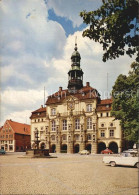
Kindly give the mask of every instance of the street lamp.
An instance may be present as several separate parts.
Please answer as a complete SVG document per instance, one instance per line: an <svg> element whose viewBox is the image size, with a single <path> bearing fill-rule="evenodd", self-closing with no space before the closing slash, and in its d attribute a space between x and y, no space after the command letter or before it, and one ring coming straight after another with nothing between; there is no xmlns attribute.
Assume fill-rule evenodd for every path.
<svg viewBox="0 0 139 195"><path fill-rule="evenodd" d="M40 142L38 134L39 134L38 128L35 133L35 144L37 144L37 149L39 149L39 142Z"/></svg>

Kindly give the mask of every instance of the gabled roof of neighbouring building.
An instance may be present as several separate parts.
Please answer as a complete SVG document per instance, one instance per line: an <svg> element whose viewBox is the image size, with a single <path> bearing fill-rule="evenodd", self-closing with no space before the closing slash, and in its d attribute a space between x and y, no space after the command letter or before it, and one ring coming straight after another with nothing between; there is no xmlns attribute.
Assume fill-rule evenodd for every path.
<svg viewBox="0 0 139 195"><path fill-rule="evenodd" d="M31 134L31 130L30 125L17 122L10 120L6 120L5 124L4 124L3 128L5 128L5 126L9 124L12 129L14 132L15 133L29 135Z"/></svg>

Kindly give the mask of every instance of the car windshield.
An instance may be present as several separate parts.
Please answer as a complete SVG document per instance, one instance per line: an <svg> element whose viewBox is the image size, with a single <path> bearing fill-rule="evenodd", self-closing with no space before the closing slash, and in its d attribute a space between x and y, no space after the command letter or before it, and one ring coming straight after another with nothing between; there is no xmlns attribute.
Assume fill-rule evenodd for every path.
<svg viewBox="0 0 139 195"><path fill-rule="evenodd" d="M137 153L133 153L129 152L130 153L124 152L126 153L121 153L121 156L126 157L137 157Z"/></svg>

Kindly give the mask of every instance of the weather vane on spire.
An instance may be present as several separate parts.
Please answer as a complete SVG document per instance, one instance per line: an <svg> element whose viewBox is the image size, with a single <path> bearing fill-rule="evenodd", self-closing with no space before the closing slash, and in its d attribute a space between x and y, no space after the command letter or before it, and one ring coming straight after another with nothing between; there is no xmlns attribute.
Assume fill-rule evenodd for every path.
<svg viewBox="0 0 139 195"><path fill-rule="evenodd" d="M77 51L77 36L75 36L75 51Z"/></svg>

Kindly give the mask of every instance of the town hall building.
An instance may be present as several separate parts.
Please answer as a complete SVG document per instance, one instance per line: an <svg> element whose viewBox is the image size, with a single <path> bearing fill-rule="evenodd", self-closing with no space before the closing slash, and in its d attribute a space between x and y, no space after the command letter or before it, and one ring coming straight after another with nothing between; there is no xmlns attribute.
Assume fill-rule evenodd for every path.
<svg viewBox="0 0 139 195"><path fill-rule="evenodd" d="M89 151L94 154L99 153L106 148L110 149L115 153L121 152L123 143L122 132L119 120L114 120L114 117L111 116L112 103L112 99L101 100L100 94L98 92L95 88L91 87L89 81L83 86L83 72L80 65L81 57L78 51L77 44L75 44L74 52L71 57L71 67L68 73L68 88L66 89L59 88L57 92L48 97L46 101L46 106L38 109L32 112L30 119L31 119L31 142L32 148L36 148L35 142L36 132L40 133L39 134L39 147L43 149L49 149L50 152L58 152L77 153L85 149Z"/></svg>

